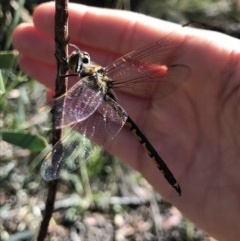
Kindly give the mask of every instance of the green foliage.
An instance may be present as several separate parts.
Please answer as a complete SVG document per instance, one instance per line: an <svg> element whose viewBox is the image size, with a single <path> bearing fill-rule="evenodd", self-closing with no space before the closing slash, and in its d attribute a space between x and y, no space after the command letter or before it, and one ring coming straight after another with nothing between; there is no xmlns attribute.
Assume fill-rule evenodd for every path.
<svg viewBox="0 0 240 241"><path fill-rule="evenodd" d="M42 136L38 135L33 135L29 133L26 133L18 131L0 131L0 135L1 139L9 143L25 149L28 149L33 152L38 152L44 149L47 145L46 141Z"/></svg>
<svg viewBox="0 0 240 241"><path fill-rule="evenodd" d="M10 69L15 67L17 62L18 54L18 52L16 51L1 51L0 54L0 69Z"/></svg>
<svg viewBox="0 0 240 241"><path fill-rule="evenodd" d="M22 75L16 67L18 55L18 51L1 51L0 54L0 119L0 140L5 141L13 145L17 146L21 148L28 149L33 152L38 152L42 150L46 147L46 141L43 137L38 134L30 134L30 129L26 126L33 125L30 123L28 124L29 117L32 113L31 106L32 99L30 97L36 87L32 80L24 75Z"/></svg>
<svg viewBox="0 0 240 241"><path fill-rule="evenodd" d="M1 96L5 94L6 93L5 86L3 81L2 72L0 68L0 99L1 97Z"/></svg>
<svg viewBox="0 0 240 241"><path fill-rule="evenodd" d="M178 23L182 25L191 22L195 22L200 23L199 28L205 28L204 25L207 26L206 28L212 29L232 35L238 37L239 35L239 19L240 13L239 9L240 5L238 1L233 1L215 0L211 1L207 0L194 0L190 1L186 0L150 0L148 1L144 0L140 0L142 1L137 1L138 3L133 10L139 12L156 17L162 19Z"/></svg>

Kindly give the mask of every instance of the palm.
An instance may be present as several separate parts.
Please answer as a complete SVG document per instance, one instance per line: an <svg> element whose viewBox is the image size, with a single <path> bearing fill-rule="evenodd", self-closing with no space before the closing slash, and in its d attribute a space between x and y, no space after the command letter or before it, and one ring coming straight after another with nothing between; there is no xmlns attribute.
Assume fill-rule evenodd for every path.
<svg viewBox="0 0 240 241"><path fill-rule="evenodd" d="M205 33L206 38L201 38L202 32L187 29L185 39L180 31L172 40L173 45L178 43L181 38L182 46L173 60L186 66L190 69L190 74L179 88L162 99L160 84L151 93L151 98L144 98L119 92L117 96L121 104L140 127L169 166L180 183L183 193L181 199L176 195L161 176L158 170L126 128L124 128L111 144L109 150L114 154L143 173L148 180L172 202L182 210L186 215L213 234L225 240L234 240L239 226L238 216L239 202L239 189L240 177L238 173L240 169L239 157L239 109L240 97L238 88L240 76L238 65L239 41L212 33ZM119 43L121 28L132 27L129 23L129 14L119 13L118 19L114 14L102 17L107 30L98 27L102 24L95 10L89 16L81 13L84 9L75 5L70 11L70 35L73 42L78 43L80 30L73 24L74 28L71 28L71 22L79 22L84 18L83 25L81 25L81 44L89 46L90 41L94 47L88 47L94 60L105 66L109 64L118 56L140 46L165 36L168 31L160 31L160 26L164 28L167 23L157 22L154 26L159 26L150 31L141 21L133 30L125 33L135 33L134 37L126 34L121 36L121 44ZM54 57L49 57L49 52L53 52L53 45L51 41L36 32L35 27L18 27L13 38L16 47L23 53L20 63L24 71L52 88L55 75ZM53 32L53 25L49 24L49 15L53 18L53 9L45 6L38 10L38 15L35 19L36 27L50 36ZM110 37L113 44L109 45L109 32L114 31L119 25L119 32ZM39 48L35 48L34 42L38 41ZM46 14L48 18L41 18L41 14ZM133 21L140 16L133 16ZM234 220L229 227L229 220ZM112 20L106 22L107 17ZM159 21L149 19L145 21Z"/></svg>

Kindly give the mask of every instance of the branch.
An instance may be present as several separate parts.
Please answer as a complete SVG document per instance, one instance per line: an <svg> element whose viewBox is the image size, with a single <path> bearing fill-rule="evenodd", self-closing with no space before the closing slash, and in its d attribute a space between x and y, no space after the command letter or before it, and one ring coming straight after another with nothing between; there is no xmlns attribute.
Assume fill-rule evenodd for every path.
<svg viewBox="0 0 240 241"><path fill-rule="evenodd" d="M61 76L65 76L68 68L66 61L67 56L66 55L66 47L68 39L67 26L68 15L67 6L67 0L56 0L55 5L55 46L56 44L55 54L57 62L57 74L55 88L55 98L59 97L66 92L66 88L65 79ZM39 232L37 239L39 241L43 241L46 236L49 223L50 219L51 219L54 208L54 204L56 195L58 180L54 180L49 182L48 195L47 194L46 207L43 219L40 227ZM61 141L61 137L62 133L61 129L56 129L57 121L54 114L57 107L54 100L52 111L52 146ZM54 153L52 158L52 162L57 162L57 156L60 156Z"/></svg>

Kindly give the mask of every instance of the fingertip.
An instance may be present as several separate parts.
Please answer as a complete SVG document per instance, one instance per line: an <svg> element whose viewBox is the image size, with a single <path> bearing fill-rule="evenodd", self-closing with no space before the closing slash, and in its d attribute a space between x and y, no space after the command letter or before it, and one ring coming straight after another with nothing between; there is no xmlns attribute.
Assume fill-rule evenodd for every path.
<svg viewBox="0 0 240 241"><path fill-rule="evenodd" d="M54 32L54 20L55 10L55 6L54 2L49 2L38 5L35 9L33 15L33 20L34 24L38 30L47 34L51 36L53 36Z"/></svg>
<svg viewBox="0 0 240 241"><path fill-rule="evenodd" d="M34 59L40 61L45 62L48 64L53 64L55 63L54 52L54 40L45 34L37 30L34 25L28 24L20 24L14 31L12 37L12 42L15 49L19 51L22 55L27 56L32 59Z"/></svg>
<svg viewBox="0 0 240 241"><path fill-rule="evenodd" d="M47 17L48 16L53 13L54 15L55 8L55 4L52 0L52 2L48 2L40 4L34 9L33 16L33 21L34 21L40 17L41 19L45 13Z"/></svg>
<svg viewBox="0 0 240 241"><path fill-rule="evenodd" d="M28 23L20 23L14 30L12 36L12 43L15 49L19 50L19 47L20 49L23 43L24 45L24 40L25 40L29 32L32 32L33 29L33 25Z"/></svg>
<svg viewBox="0 0 240 241"><path fill-rule="evenodd" d="M53 2L49 2L41 4L35 8L33 15L33 20L34 24L38 30L52 36L54 35L55 15L55 3ZM69 20L71 23L72 14L74 19L78 18L76 19L78 20L73 24L71 25L76 26L76 24L75 23L79 23L80 26L81 15L84 15L87 10L85 10L90 8L84 5L74 3L70 3L69 5L68 3L68 9L67 9L70 14L69 15Z"/></svg>

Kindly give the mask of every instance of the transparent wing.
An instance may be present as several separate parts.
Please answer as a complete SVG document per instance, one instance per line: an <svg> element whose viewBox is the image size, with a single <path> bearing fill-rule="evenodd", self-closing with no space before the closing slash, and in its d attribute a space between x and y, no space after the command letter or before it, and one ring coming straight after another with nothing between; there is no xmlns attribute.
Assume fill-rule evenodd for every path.
<svg viewBox="0 0 240 241"><path fill-rule="evenodd" d="M63 135L60 142L59 142L48 152L43 161L41 168L41 174L43 178L47 181L55 180L61 176L66 172L72 172L78 168L83 161L87 161L90 158L93 148L89 140L79 133L68 127L65 127L63 133Z"/></svg>
<svg viewBox="0 0 240 241"><path fill-rule="evenodd" d="M143 96L148 96L151 90L161 89L160 95L165 96L169 94L174 90L179 87L182 83L188 79L190 71L189 67L183 64L177 63L173 63L177 56L177 52L184 38L183 38L177 42L174 38L176 31L170 33L163 38L146 46L127 54L113 62L110 66L106 68L108 77L114 81L114 88L118 89L127 93Z"/></svg>
<svg viewBox="0 0 240 241"><path fill-rule="evenodd" d="M128 116L124 109L116 102L110 97L106 96L106 100L101 103L96 111L87 119L81 122L77 123L74 127L74 129L84 134L87 138L91 139L94 143L100 146L104 146L118 134L126 122Z"/></svg>
<svg viewBox="0 0 240 241"><path fill-rule="evenodd" d="M56 125L59 129L65 126L69 126L76 123L84 120L94 113L103 100L103 97L100 91L97 91L88 87L87 84L87 76L77 82L77 83L63 95L56 99L56 110L54 114L56 115L57 125ZM63 106L63 111L61 110Z"/></svg>
<svg viewBox="0 0 240 241"><path fill-rule="evenodd" d="M112 99L110 97L106 97L106 101L102 101L95 112L83 121L78 122L71 126L63 128L63 136L60 143L59 141L45 157L41 169L41 173L44 179L48 181L56 179L60 176L65 172L71 172L77 169L83 161L87 161L91 155L92 151L92 147L89 140L90 138L96 144L103 146L107 144L107 142L111 140L117 135L124 125L127 119L127 115L125 111Z"/></svg>

